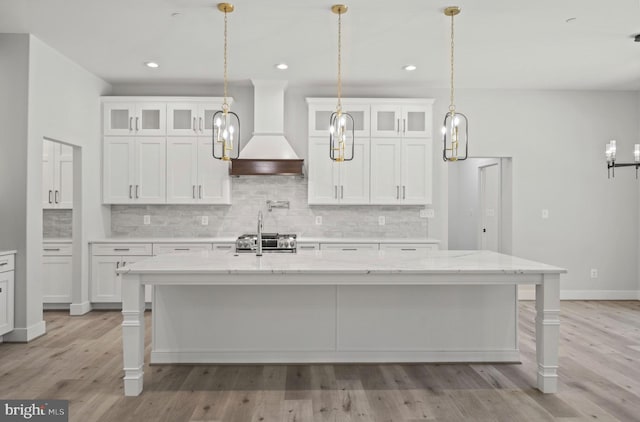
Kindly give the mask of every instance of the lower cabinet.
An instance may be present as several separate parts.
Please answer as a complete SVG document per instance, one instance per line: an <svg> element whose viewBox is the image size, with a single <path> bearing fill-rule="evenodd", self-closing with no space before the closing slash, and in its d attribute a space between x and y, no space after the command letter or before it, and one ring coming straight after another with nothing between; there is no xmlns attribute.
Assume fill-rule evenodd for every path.
<svg viewBox="0 0 640 422"><path fill-rule="evenodd" d="M116 271L122 267L149 258L152 254L152 249L151 244L134 244L130 245L122 244L100 244L92 246L91 271L91 302L100 303L119 303L122 301L121 292L121 277ZM151 302L151 287L146 285L145 296L145 302Z"/></svg>
<svg viewBox="0 0 640 422"><path fill-rule="evenodd" d="M14 281L15 256L13 253L9 254L0 255L0 337L14 329Z"/></svg>
<svg viewBox="0 0 640 422"><path fill-rule="evenodd" d="M398 251L408 253L423 253L429 251L438 250L438 245L434 243L434 244L380 244L380 250L383 251L389 250L390 251Z"/></svg>
<svg viewBox="0 0 640 422"><path fill-rule="evenodd" d="M327 250L350 251L375 251L379 250L379 243L356 243L352 244L346 243L320 243L320 250Z"/></svg>
<svg viewBox="0 0 640 422"><path fill-rule="evenodd" d="M42 300L44 304L70 304L72 301L72 256L71 243L44 243L43 250L43 258L42 285L43 293Z"/></svg>

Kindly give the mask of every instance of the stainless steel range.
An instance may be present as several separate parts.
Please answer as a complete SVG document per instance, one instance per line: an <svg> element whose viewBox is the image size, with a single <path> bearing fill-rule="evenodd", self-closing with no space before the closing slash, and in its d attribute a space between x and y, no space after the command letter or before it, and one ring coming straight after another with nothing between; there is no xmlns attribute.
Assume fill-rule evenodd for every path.
<svg viewBox="0 0 640 422"><path fill-rule="evenodd" d="M297 253L297 235L293 234L265 233L262 233L262 253ZM257 249L258 234L242 234L236 241L236 252L241 253L255 253Z"/></svg>

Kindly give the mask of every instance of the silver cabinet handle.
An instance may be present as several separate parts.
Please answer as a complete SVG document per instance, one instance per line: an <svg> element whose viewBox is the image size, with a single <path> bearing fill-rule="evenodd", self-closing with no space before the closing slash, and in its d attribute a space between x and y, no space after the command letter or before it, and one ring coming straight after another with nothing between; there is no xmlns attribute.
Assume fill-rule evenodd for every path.
<svg viewBox="0 0 640 422"><path fill-rule="evenodd" d="M196 186L194 185L192 185L192 195L193 199L196 199Z"/></svg>
<svg viewBox="0 0 640 422"><path fill-rule="evenodd" d="M174 251L188 251L191 249L189 248L174 248Z"/></svg>
<svg viewBox="0 0 640 422"><path fill-rule="evenodd" d="M334 185L334 199L338 199L337 192L337 185Z"/></svg>
<svg viewBox="0 0 640 422"><path fill-rule="evenodd" d="M406 119L403 119L403 133L406 133Z"/></svg>
<svg viewBox="0 0 640 422"><path fill-rule="evenodd" d="M233 247L230 245L220 245L216 246L216 249L230 249Z"/></svg>
<svg viewBox="0 0 640 422"><path fill-rule="evenodd" d="M124 267L126 265L126 261L123 261L122 263L122 267Z"/></svg>
<svg viewBox="0 0 640 422"><path fill-rule="evenodd" d="M401 248L401 251L415 251L418 249L414 248Z"/></svg>
<svg viewBox="0 0 640 422"><path fill-rule="evenodd" d="M137 200L139 197L139 185L135 185L135 196Z"/></svg>
<svg viewBox="0 0 640 422"><path fill-rule="evenodd" d="M193 131L196 132L197 132L196 119L196 117L193 117Z"/></svg>
<svg viewBox="0 0 640 422"><path fill-rule="evenodd" d="M120 264L119 260L116 264L116 269L118 269L120 265Z"/></svg>
<svg viewBox="0 0 640 422"><path fill-rule="evenodd" d="M53 191L51 190L49 190L48 200L49 204L52 204L52 197Z"/></svg>
<svg viewBox="0 0 640 422"><path fill-rule="evenodd" d="M4 261L6 262L2 262L1 261L0 266L3 266L8 265L8 261Z"/></svg>
<svg viewBox="0 0 640 422"><path fill-rule="evenodd" d="M129 185L129 198L132 199L133 199L132 192L132 190L133 186L131 185Z"/></svg>
<svg viewBox="0 0 640 422"><path fill-rule="evenodd" d="M398 184L396 187L396 199L399 199L399 190L400 188Z"/></svg>
<svg viewBox="0 0 640 422"><path fill-rule="evenodd" d="M342 248L342 251L356 251L359 249L355 248Z"/></svg>
<svg viewBox="0 0 640 422"><path fill-rule="evenodd" d="M136 120L135 128L137 133L138 130L139 132L139 117L136 117L135 122Z"/></svg>
<svg viewBox="0 0 640 422"><path fill-rule="evenodd" d="M341 193L340 198L343 199L344 195L344 187L345 186L341 185Z"/></svg>
<svg viewBox="0 0 640 422"><path fill-rule="evenodd" d="M403 186L403 198L402 198L403 200L406 199L406 186Z"/></svg>
<svg viewBox="0 0 640 422"><path fill-rule="evenodd" d="M199 185L198 187L199 195L199 199L202 199L202 185Z"/></svg>
<svg viewBox="0 0 640 422"><path fill-rule="evenodd" d="M397 122L397 133L400 133L400 120L398 117Z"/></svg>
<svg viewBox="0 0 640 422"><path fill-rule="evenodd" d="M42 250L47 251L60 251L60 248L45 248Z"/></svg>
<svg viewBox="0 0 640 422"><path fill-rule="evenodd" d="M112 250L117 251L130 251L130 248L115 248Z"/></svg>
<svg viewBox="0 0 640 422"><path fill-rule="evenodd" d="M299 246L300 249L315 249L315 246Z"/></svg>
<svg viewBox="0 0 640 422"><path fill-rule="evenodd" d="M130 117L129 122L129 130L132 131L133 129L133 117Z"/></svg>
<svg viewBox="0 0 640 422"><path fill-rule="evenodd" d="M57 205L59 202L59 192L57 189L54 194L54 201Z"/></svg>
<svg viewBox="0 0 640 422"><path fill-rule="evenodd" d="M202 133L203 129L203 118L201 117L199 117L199 129Z"/></svg>

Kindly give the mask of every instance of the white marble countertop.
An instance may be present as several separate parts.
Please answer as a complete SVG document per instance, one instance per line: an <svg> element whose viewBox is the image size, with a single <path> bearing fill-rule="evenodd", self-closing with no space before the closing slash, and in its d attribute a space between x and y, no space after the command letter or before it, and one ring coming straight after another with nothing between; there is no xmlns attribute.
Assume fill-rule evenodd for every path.
<svg viewBox="0 0 640 422"><path fill-rule="evenodd" d="M4 255L15 254L18 252L15 250L7 250L5 251L0 251L0 255Z"/></svg>
<svg viewBox="0 0 640 422"><path fill-rule="evenodd" d="M400 252L373 251L346 253L339 251L313 251L294 254L265 254L260 257L250 253L238 254L231 252L222 254L209 251L172 254L159 256L128 265L120 272L136 274L283 274L291 273L303 274L363 274L378 273L383 274L402 273L425 274L461 273L476 274L537 274L546 273L553 274L566 273L565 269L520 258L488 251L430 251L424 254L408 254Z"/></svg>
<svg viewBox="0 0 640 422"><path fill-rule="evenodd" d="M108 238L103 238L92 240L88 243L233 243L235 244L237 237L191 237L179 238L147 237L143 238L123 237L112 237ZM440 244L439 240L431 238L364 238L348 237L340 238L312 237L298 236L298 243L354 243L358 244L371 243L400 244ZM48 243L52 239L45 239Z"/></svg>

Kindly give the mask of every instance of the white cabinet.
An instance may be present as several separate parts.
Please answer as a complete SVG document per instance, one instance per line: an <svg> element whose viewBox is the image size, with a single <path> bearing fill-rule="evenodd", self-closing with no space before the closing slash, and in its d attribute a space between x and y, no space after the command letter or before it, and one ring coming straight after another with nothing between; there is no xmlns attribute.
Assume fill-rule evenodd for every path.
<svg viewBox="0 0 640 422"><path fill-rule="evenodd" d="M68 304L72 302L72 247L71 243L53 243L45 242L43 245L43 273L42 289L43 291L42 300L44 304L57 303L64 303Z"/></svg>
<svg viewBox="0 0 640 422"><path fill-rule="evenodd" d="M213 158L212 153L213 142L211 138L192 138L186 137L174 138L167 138L167 203L231 204L231 198L230 177L228 173L228 163Z"/></svg>
<svg viewBox="0 0 640 422"><path fill-rule="evenodd" d="M105 137L103 153L103 202L107 204L124 204L129 203L150 204L166 202L166 139L158 137L139 138L119 137Z"/></svg>
<svg viewBox="0 0 640 422"><path fill-rule="evenodd" d="M15 255L14 253L0 255L0 337L14 329L14 289L15 259Z"/></svg>
<svg viewBox="0 0 640 422"><path fill-rule="evenodd" d="M298 242L297 247L297 251L298 253L302 252L317 251L320 249L320 244L316 242Z"/></svg>
<svg viewBox="0 0 640 422"><path fill-rule="evenodd" d="M390 244L380 243L380 251L387 251L400 252L410 254L420 254L425 253L429 251L433 251L438 250L438 245L434 243L432 244L425 244L421 243L417 244Z"/></svg>
<svg viewBox="0 0 640 422"><path fill-rule="evenodd" d="M170 102L167 105L167 135L172 136L198 136L213 137L213 115L218 111L222 109L222 102L178 102L174 103ZM228 99L228 104L232 103L231 99Z"/></svg>
<svg viewBox="0 0 640 422"><path fill-rule="evenodd" d="M392 100L371 105L371 137L409 137L432 138L432 102L416 102L412 104L410 100Z"/></svg>
<svg viewBox="0 0 640 422"><path fill-rule="evenodd" d="M395 204L418 205L431 203L432 198L431 185L432 142L430 138L372 138L371 143L371 204Z"/></svg>
<svg viewBox="0 0 640 422"><path fill-rule="evenodd" d="M121 276L116 272L119 268L124 267L128 264L134 263L152 256L152 244L92 244L91 271L91 302L106 303L116 303L121 302ZM151 290L150 286L145 286L145 301L151 302Z"/></svg>
<svg viewBox="0 0 640 422"><path fill-rule="evenodd" d="M320 243L320 250L331 250L347 252L368 251L375 251L379 250L379 243Z"/></svg>
<svg viewBox="0 0 640 422"><path fill-rule="evenodd" d="M310 98L306 100L309 104L309 136L326 136L328 139L331 114L335 111L337 103L337 99L333 98ZM353 126L349 120L347 127L349 131L354 130L355 138L362 137L369 137L370 133L370 107L367 100L342 100L342 110L353 117Z"/></svg>
<svg viewBox="0 0 640 422"><path fill-rule="evenodd" d="M166 103L162 102L145 102L127 101L117 102L105 101L103 104L104 115L103 116L103 131L104 135L115 136L161 136L166 134Z"/></svg>
<svg viewBox="0 0 640 422"><path fill-rule="evenodd" d="M308 204L368 204L370 200L369 173L369 152L370 148L369 139L356 138L354 146L354 157L353 161L335 162L329 158L329 146L328 137L310 138L309 147L308 174Z"/></svg>
<svg viewBox="0 0 640 422"><path fill-rule="evenodd" d="M42 198L43 209L68 209L72 208L73 202L73 148L69 146L47 140L43 140Z"/></svg>
<svg viewBox="0 0 640 422"><path fill-rule="evenodd" d="M199 251L208 251L212 250L212 243L168 243L164 244L160 243L156 244L154 242L153 247L153 256L172 253L183 253Z"/></svg>

